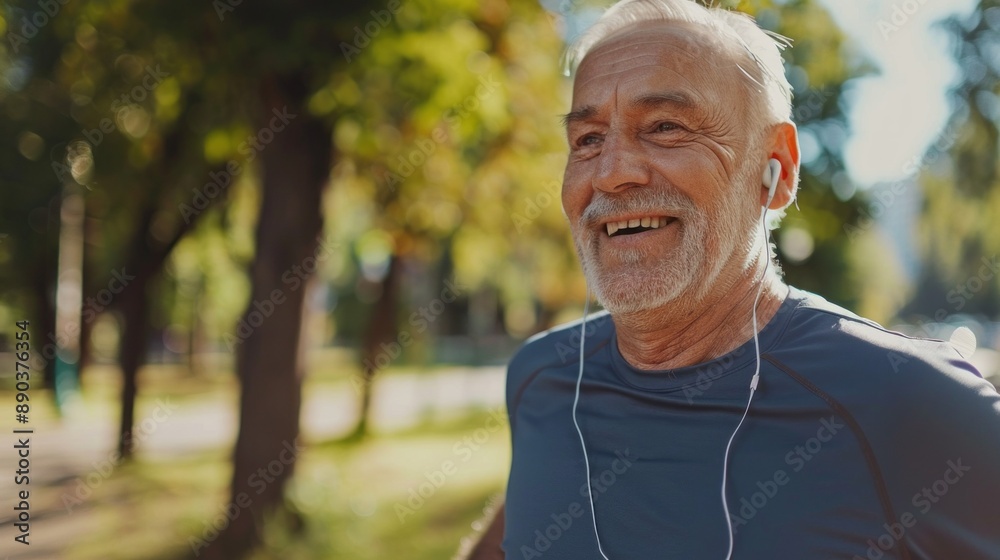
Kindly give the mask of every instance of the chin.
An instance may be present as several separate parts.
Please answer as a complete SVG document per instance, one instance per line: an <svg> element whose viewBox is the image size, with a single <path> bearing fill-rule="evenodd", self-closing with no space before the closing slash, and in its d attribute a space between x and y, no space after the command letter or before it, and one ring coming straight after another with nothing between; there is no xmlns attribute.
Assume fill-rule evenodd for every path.
<svg viewBox="0 0 1000 560"><path fill-rule="evenodd" d="M586 236L582 245L577 241L576 247L589 288L603 307L613 315L635 313L665 307L684 298L700 299L704 290L700 288L705 283L696 281L705 276L706 262L705 245L695 242L705 240L692 236L684 236L679 247L665 255L655 256L642 249L617 250L614 255L614 265L604 263L593 237Z"/></svg>
<svg viewBox="0 0 1000 560"><path fill-rule="evenodd" d="M601 305L613 315L628 314L660 308L675 302L690 292L694 282L695 273L698 268L693 262L684 267L676 265L678 261L671 260L654 267L638 267L623 271L615 271L593 267L591 262L585 262L584 271L589 285Z"/></svg>

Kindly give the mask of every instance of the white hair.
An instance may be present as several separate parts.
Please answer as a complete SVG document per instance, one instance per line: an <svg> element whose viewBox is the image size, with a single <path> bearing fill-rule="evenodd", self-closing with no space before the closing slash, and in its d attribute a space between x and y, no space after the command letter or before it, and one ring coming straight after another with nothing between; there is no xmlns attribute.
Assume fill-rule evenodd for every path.
<svg viewBox="0 0 1000 560"><path fill-rule="evenodd" d="M750 85L750 92L756 92L757 104L765 110L757 123L762 129L768 125L789 121L791 117L791 100L792 88L785 76L781 51L792 43L788 38L760 28L749 14L713 7L707 8L691 0L623 0L607 10L598 21L579 37L568 49L566 59L566 70L573 73L592 48L606 38L630 25L651 21L680 22L705 26L718 35L729 39L745 50L748 65L737 64Z"/></svg>

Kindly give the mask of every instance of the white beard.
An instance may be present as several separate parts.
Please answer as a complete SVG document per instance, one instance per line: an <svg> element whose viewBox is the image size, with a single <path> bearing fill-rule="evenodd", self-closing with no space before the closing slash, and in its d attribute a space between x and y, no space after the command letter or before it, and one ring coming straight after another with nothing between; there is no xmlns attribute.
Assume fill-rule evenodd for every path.
<svg viewBox="0 0 1000 560"><path fill-rule="evenodd" d="M746 170L740 170L733 185L710 215L696 208L692 201L675 190L651 187L630 189L627 194L595 197L582 215L574 240L587 282L599 302L613 315L633 313L665 306L683 296L699 301L714 287L727 263L733 258L740 258L738 274L743 274L751 262L759 226L753 208L757 203L746 187ZM679 245L665 255L656 258L646 248L614 249L604 246L604 256L612 256L619 265L614 268L601 265L595 240L601 233L593 225L604 217L624 213L676 216L679 221L670 227L678 227ZM731 283L736 277L730 275L724 281Z"/></svg>

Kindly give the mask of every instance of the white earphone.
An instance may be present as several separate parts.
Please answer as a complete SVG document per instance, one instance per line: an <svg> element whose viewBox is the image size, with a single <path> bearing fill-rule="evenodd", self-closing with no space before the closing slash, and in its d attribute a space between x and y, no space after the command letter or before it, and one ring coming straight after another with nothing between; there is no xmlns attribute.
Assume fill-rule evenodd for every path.
<svg viewBox="0 0 1000 560"><path fill-rule="evenodd" d="M725 516L729 533L728 538L729 547L725 560L730 560L733 552L734 542L734 537L731 518L729 514L726 487L728 471L728 459L731 446L750 409L753 397L758 385L760 374L760 354L756 310L763 287L764 282L771 259L768 230L765 221L766 213L775 194L777 185L781 174L781 164L777 159L771 158L763 174L762 182L768 189L768 196L766 202L762 208L760 220L764 234L765 248L767 252L764 271L760 280L752 311L752 326L755 348L756 359L755 372L751 380L749 397L745 411L739 423L731 436L726 448L724 459L721 493Z"/></svg>
<svg viewBox="0 0 1000 560"><path fill-rule="evenodd" d="M767 210L775 195L782 168L781 164L776 158L771 158L763 173L762 182L768 189L767 201L762 208L760 219L764 233L767 255L764 272L759 285L752 312L752 321L756 358L755 372L751 380L749 397L743 416L731 436L725 451L721 491L723 505L728 529L729 545L726 560L730 560L733 551L734 537L731 518L729 514L726 487L728 468L728 459L731 446L750 409L753 397L758 385L760 368L760 354L756 314L756 310L763 287L763 279L766 275L771 258L767 227L764 221ZM585 440L576 417L576 412L584 368L585 329L589 310L590 294L588 285L583 318L581 324L579 370L572 410L573 422L579 436L585 461L588 495L594 530L599 552L604 560L610 560L603 551L598 530L592 492L589 461Z"/></svg>
<svg viewBox="0 0 1000 560"><path fill-rule="evenodd" d="M765 204L765 210L770 204L775 194L778 180L780 178L781 168L780 162L776 158L771 158L768 163L768 166L765 168L762 179L763 185L769 188L767 201Z"/></svg>

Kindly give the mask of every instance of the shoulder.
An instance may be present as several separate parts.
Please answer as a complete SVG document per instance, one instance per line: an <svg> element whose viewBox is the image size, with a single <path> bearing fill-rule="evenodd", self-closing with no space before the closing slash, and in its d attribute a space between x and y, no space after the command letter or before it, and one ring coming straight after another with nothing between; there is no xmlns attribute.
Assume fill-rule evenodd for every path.
<svg viewBox="0 0 1000 560"><path fill-rule="evenodd" d="M851 422L856 440L870 458L876 484L885 488L896 519L920 520L916 525L906 521L908 547L918 547L932 557L986 558L986 549L997 546L998 534L990 515L1000 497L1000 486L994 478L1000 467L1000 395L950 342L905 336L806 292L797 291L800 299L781 341L774 346L774 364L835 406L835 412Z"/></svg>
<svg viewBox="0 0 1000 560"><path fill-rule="evenodd" d="M613 327L610 315L605 310L574 321L561 324L536 334L525 341L516 351L509 364L509 374L535 371L546 367L563 365L578 358L581 347L581 339L584 343L584 351L595 348L606 340L611 334Z"/></svg>
<svg viewBox="0 0 1000 560"><path fill-rule="evenodd" d="M808 292L797 291L801 299L782 338L775 346L769 359L804 388L838 402L868 428L879 426L894 438L904 431L926 437L951 438L957 442L957 433L970 433L1000 443L1000 396L992 384L983 379L975 367L949 342L908 336L885 328L873 321L863 318Z"/></svg>
<svg viewBox="0 0 1000 560"><path fill-rule="evenodd" d="M544 369L562 367L571 363L577 363L580 353L582 340L585 354L589 354L594 350L602 346L610 337L613 330L613 323L609 314L605 310L587 316L585 323L583 318L556 326L532 336L519 347L509 362L507 376L507 384L508 398L525 384L536 374Z"/></svg>
<svg viewBox="0 0 1000 560"><path fill-rule="evenodd" d="M886 328L876 322L853 313L814 294L793 288L790 296L798 300L786 331L772 353L777 356L814 368L834 367L839 376L862 376L867 383L907 381L911 383L928 376L968 381L982 378L981 374L947 341L909 336Z"/></svg>

